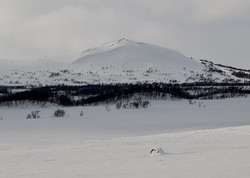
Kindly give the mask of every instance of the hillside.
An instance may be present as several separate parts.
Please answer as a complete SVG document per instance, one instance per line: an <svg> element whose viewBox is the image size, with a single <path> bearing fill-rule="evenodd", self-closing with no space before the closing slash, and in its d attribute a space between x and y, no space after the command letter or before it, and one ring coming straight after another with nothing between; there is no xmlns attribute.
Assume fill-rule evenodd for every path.
<svg viewBox="0 0 250 178"><path fill-rule="evenodd" d="M202 60L202 61L187 57L176 51L161 47L144 43L140 43L126 39L122 39L114 42L104 44L97 47L86 50L83 51L78 59L73 60L71 63L66 63L58 57L56 60L48 59L47 60L43 59L32 61L22 61L0 60L0 85L7 86L36 86L59 85L70 85L107 84L116 83L135 83L139 82L146 83L160 82L167 83L181 83L204 82L244 82L249 81L249 76L250 72L246 70L237 75L231 67L230 71L226 66L213 65L208 61Z"/></svg>
<svg viewBox="0 0 250 178"><path fill-rule="evenodd" d="M140 43L126 39L122 39L111 43L108 43L102 46L84 51L81 58L75 61L74 63L79 65L84 64L84 65L89 64L95 66L101 66L110 65L118 67L124 67L131 68L135 69L140 68L154 67L155 66L159 67L163 65L168 70L175 71L179 71L184 68L188 68L191 70L202 70L203 66L195 61L188 58L180 53L176 51L160 47L144 43Z"/></svg>
<svg viewBox="0 0 250 178"><path fill-rule="evenodd" d="M168 97L175 98L196 99L200 98L205 99L223 98L239 96L245 96L250 93L250 71L220 64L216 64L207 60L197 60L187 57L176 51L153 45L132 41L124 38L116 41L83 51L79 58L67 63L63 60L44 58L34 61L24 61L0 60L0 104L19 104L26 100L34 102L48 102L63 105L84 105L116 102L133 98L156 99L164 99Z"/></svg>

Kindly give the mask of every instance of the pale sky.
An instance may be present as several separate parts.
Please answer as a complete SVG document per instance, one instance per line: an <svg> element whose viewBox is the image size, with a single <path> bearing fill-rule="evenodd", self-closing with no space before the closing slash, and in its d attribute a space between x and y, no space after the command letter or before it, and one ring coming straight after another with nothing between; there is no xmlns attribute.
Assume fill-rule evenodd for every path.
<svg viewBox="0 0 250 178"><path fill-rule="evenodd" d="M250 0L0 0L0 58L17 59L15 60L37 58L45 56L57 56L75 54L79 54L84 50L98 45L104 43L116 40L124 37L136 41L149 43L176 50L189 57L201 58L228 65L250 69Z"/></svg>

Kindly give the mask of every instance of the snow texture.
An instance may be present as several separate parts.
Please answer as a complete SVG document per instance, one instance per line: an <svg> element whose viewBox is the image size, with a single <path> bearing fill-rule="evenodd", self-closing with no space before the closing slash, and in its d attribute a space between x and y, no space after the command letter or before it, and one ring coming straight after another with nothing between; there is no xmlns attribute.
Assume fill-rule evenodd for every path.
<svg viewBox="0 0 250 178"><path fill-rule="evenodd" d="M1 117L0 124L0 177L15 177L24 178L31 177L35 178L44 177L70 177L74 178L81 177L139 177L208 177L232 178L237 177L246 178L250 176L249 142L250 130L250 123L249 98L235 98L233 99L203 101L201 100L194 101L191 106L187 100L151 101L152 105L148 109L132 110L115 110L115 106L109 106L110 111L105 110L105 106L89 107L65 107L66 116L62 118L53 118L52 113L59 107L48 105L43 107L33 106L29 104L16 107L0 107L0 113ZM37 119L26 119L26 114L39 109L41 118ZM156 154L150 154L152 149L156 149ZM84 117L80 116L81 111L84 111Z"/></svg>

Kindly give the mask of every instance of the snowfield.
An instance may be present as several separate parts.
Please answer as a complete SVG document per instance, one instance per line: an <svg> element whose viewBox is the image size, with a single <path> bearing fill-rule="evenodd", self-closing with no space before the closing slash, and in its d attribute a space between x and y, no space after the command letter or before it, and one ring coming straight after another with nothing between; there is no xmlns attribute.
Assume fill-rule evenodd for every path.
<svg viewBox="0 0 250 178"><path fill-rule="evenodd" d="M151 105L148 109L132 110L122 109L117 111L113 105L108 106L110 111L106 110L104 106L86 107L67 107L63 108L68 116L61 118L52 118L53 111L60 107L47 105L46 107L33 106L5 107L0 108L0 146L0 177L36 178L53 177L67 178L88 177L177 177L205 177L246 178L250 176L250 161L249 157L250 151L250 112L249 108L250 98L233 98L222 100L196 100L191 106L188 100L179 100L151 101ZM26 119L26 115L35 110L41 111L39 119ZM161 148L164 152L151 154L151 150ZM84 117L80 116L80 111L84 111Z"/></svg>
<svg viewBox="0 0 250 178"><path fill-rule="evenodd" d="M63 143L57 144L48 144L40 146L33 146L32 143L22 145L15 143L7 144L1 139L1 147L0 151L1 163L1 167L0 176L5 178L12 177L21 177L25 178L30 177L63 177L67 178L84 177L175 177L223 177L228 178L243 177L247 178L250 174L249 166L250 162L249 156L250 146L249 138L250 134L250 126L237 127L184 132L150 136L133 137L102 140L84 140L67 144ZM150 155L150 150L156 146L160 146L165 150L166 154L162 155Z"/></svg>

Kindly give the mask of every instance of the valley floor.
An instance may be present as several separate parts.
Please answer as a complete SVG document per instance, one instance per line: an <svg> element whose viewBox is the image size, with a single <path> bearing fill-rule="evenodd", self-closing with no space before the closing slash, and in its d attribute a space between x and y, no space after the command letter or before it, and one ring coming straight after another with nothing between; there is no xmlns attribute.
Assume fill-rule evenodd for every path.
<svg viewBox="0 0 250 178"><path fill-rule="evenodd" d="M23 107L0 108L0 146L0 177L9 178L19 177L17 178L69 177L73 178L92 177L173 177L213 177L226 178L235 177L246 178L250 176L250 161L249 157L250 149L250 113L249 108L250 98L236 98L227 100L197 101L191 105L187 100L165 101L151 101L151 105L148 109L136 110L116 110L114 106L109 106L111 111L107 111L104 106L63 108L69 116L64 118L52 118L53 111L59 107L51 106L40 108L36 106ZM33 120L25 119L30 110L41 110L41 118ZM160 146L166 153L150 155L150 151ZM79 115L81 110L85 111L82 119Z"/></svg>

